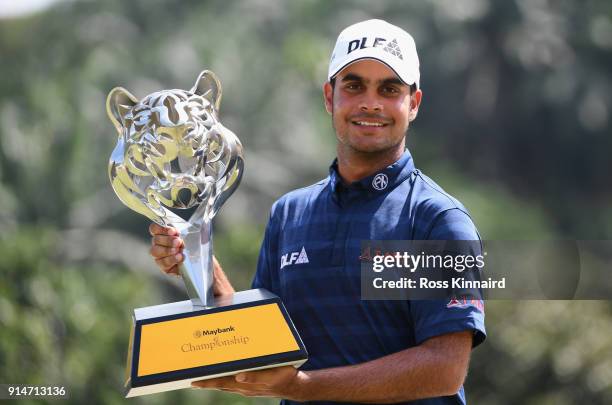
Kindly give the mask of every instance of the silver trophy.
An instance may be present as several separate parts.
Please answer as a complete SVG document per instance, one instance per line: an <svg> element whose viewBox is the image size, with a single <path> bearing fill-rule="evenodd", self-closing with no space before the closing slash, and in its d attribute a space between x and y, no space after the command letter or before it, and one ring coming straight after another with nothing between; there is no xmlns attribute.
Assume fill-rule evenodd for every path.
<svg viewBox="0 0 612 405"><path fill-rule="evenodd" d="M213 299L212 219L240 182L243 172L242 145L236 136L217 120L222 87L216 76L210 71L203 71L191 90L166 90L155 92L139 100L121 87L112 89L107 98L107 113L119 133L117 144L111 156L108 168L112 188L125 205L161 225L176 227L185 243L184 252L185 260L178 270L185 283L190 300L134 309L126 371L125 394L129 397L190 387L192 381L231 375L243 371L291 365L298 367L308 358L307 352L280 298L265 289L252 289ZM171 210L194 208L193 213L187 221Z"/></svg>
<svg viewBox="0 0 612 405"><path fill-rule="evenodd" d="M236 135L219 122L218 114L222 93L221 84L213 72L206 70L199 75L194 86L188 91L176 89L155 92L139 100L122 87L115 87L109 94L107 100L107 114L119 133L118 142L110 158L108 172L113 189L119 198L126 206L163 226L173 226L179 231L184 243L184 260L179 269L189 296L194 306L208 307L213 305L212 220L223 204L236 189L242 177L244 164L241 144ZM169 209L186 209L197 207L187 221Z"/></svg>

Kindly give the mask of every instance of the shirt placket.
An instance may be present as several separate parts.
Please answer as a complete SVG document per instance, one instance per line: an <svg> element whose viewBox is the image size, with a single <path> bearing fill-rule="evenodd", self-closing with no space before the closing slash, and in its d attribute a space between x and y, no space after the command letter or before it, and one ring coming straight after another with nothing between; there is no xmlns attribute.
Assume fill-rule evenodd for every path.
<svg viewBox="0 0 612 405"><path fill-rule="evenodd" d="M336 230L335 232L332 253L331 264L335 267L340 267L345 265L349 239L351 235L351 225L350 216L355 208L355 204L359 203L359 196L364 192L358 189L352 188L346 189L346 188L340 191L338 200L339 204L339 212L337 216Z"/></svg>

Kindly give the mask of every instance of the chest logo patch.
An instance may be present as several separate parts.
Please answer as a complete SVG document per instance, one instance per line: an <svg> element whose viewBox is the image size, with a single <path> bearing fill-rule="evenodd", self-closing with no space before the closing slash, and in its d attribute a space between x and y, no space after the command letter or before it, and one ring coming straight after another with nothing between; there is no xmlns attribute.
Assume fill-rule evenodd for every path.
<svg viewBox="0 0 612 405"><path fill-rule="evenodd" d="M372 182L372 187L377 190L383 190L387 187L388 183L388 179L387 175L383 173L378 173L374 178Z"/></svg>
<svg viewBox="0 0 612 405"><path fill-rule="evenodd" d="M281 269L287 266L295 264L302 264L309 263L308 257L304 247L302 247L301 251L298 251L284 254L281 258Z"/></svg>

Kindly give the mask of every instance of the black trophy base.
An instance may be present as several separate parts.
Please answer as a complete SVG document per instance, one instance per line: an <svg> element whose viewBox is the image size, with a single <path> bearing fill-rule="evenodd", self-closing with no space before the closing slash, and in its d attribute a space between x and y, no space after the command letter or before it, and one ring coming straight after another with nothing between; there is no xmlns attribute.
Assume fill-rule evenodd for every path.
<svg viewBox="0 0 612 405"><path fill-rule="evenodd" d="M193 381L233 375L242 372L290 365L298 368L307 360L308 354L300 337L279 297L262 288L235 293L230 296L218 298L214 307L205 308L193 306L190 300L135 309L134 314L126 372L125 392L126 398L191 387Z"/></svg>

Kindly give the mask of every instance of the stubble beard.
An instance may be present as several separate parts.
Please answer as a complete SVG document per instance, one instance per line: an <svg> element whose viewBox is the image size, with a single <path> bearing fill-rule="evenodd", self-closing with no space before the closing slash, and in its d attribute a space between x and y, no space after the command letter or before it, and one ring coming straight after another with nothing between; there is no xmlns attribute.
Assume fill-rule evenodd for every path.
<svg viewBox="0 0 612 405"><path fill-rule="evenodd" d="M348 122L346 134L340 135L336 126L334 116L335 111L333 102L335 89L332 89L331 118L332 125L337 139L337 154L338 158L349 158L353 156L359 159L368 160L372 160L372 161L387 157L389 153L395 153L399 147L402 153L405 148L405 141L408 131L408 127L406 128L402 137L394 144L379 147L373 150L365 150L358 148L351 144L349 135L348 133L350 124L352 123ZM342 142L343 138L347 142Z"/></svg>
<svg viewBox="0 0 612 405"><path fill-rule="evenodd" d="M347 125L346 133L342 134L339 133L334 119L333 110L332 111L332 126L336 135L337 141L337 151L338 157L348 157L353 156L361 159L376 160L387 156L391 153L395 153L399 149L401 149L402 153L405 148L405 141L408 130L408 127L404 132L403 136L398 139L398 141L391 144L375 145L370 148L361 148L350 141L349 129ZM349 121L348 125L351 125Z"/></svg>

